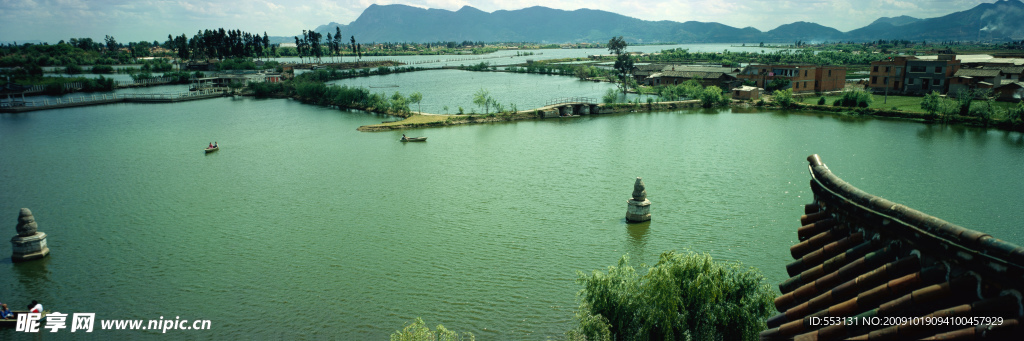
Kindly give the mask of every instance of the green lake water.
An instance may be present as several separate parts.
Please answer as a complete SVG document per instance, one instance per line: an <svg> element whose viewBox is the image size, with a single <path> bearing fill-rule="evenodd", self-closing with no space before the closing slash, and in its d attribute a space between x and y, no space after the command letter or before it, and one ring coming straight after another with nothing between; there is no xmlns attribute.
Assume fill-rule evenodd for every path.
<svg viewBox="0 0 1024 341"><path fill-rule="evenodd" d="M784 280L804 204L811 202L806 157L817 152L837 175L868 192L1018 244L1024 244L1022 201L1024 197L1024 137L1019 133L871 119L842 119L803 113L734 113L728 109L610 115L374 133L357 132L356 127L389 119L384 116L305 105L291 100L217 99L171 104L124 104L0 115L0 223L12 237L19 207L31 208L53 254L41 261L16 264L0 259L0 299L19 309L35 298L53 312L95 312L98 319L210 319L211 331L95 331L92 338L180 338L383 339L416 317L485 339L556 339L572 326L577 272L604 269L628 252L634 263L654 263L661 251L690 249L759 268L773 286ZM625 224L626 203L636 176L643 177L652 203L650 224ZM401 134L430 137L427 143L399 143ZM204 156L201 149L216 140L221 151ZM10 255L10 243L0 243L0 256ZM72 336L66 329L52 336ZM15 335L6 328L0 338Z"/></svg>

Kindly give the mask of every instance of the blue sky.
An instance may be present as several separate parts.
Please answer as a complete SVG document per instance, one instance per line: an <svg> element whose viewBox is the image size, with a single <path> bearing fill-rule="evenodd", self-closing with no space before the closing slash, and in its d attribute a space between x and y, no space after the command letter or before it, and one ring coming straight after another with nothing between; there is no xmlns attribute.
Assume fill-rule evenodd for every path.
<svg viewBox="0 0 1024 341"><path fill-rule="evenodd" d="M845 31L865 26L879 17L905 15L921 18L929 18L971 8L979 4L996 0L854 0L850 1L810 0L596 0L374 0L209 0L0 0L0 41L36 40L53 42L74 37L89 37L100 40L108 33L121 42L165 40L168 34L192 36L198 30L209 28L239 29L249 32L266 32L272 36L293 36L306 29L331 22L346 24L356 19L365 8L372 4L404 4L418 7L456 10L467 5L489 12L497 10L514 10L538 5L565 10L584 8L604 10L646 20L696 21L717 22L736 27L751 26L765 32L783 24L799 21L813 22Z"/></svg>

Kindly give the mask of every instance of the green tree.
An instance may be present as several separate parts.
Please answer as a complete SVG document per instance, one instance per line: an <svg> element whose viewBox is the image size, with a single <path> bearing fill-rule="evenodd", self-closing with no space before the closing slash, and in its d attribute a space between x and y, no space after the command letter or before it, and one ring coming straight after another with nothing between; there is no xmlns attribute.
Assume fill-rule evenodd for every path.
<svg viewBox="0 0 1024 341"><path fill-rule="evenodd" d="M1009 108L1006 113L1006 117L1007 121L1013 123L1020 120L1024 115L1024 101L1020 101L1016 106Z"/></svg>
<svg viewBox="0 0 1024 341"><path fill-rule="evenodd" d="M115 52L118 46L118 44L115 39L115 38L109 35L106 35L104 40L108 51L113 52Z"/></svg>
<svg viewBox="0 0 1024 341"><path fill-rule="evenodd" d="M941 103L942 99L940 93L934 91L929 94L925 95L920 104L921 108L927 112L932 115L936 115L940 108Z"/></svg>
<svg viewBox="0 0 1024 341"><path fill-rule="evenodd" d="M628 265L628 256L623 256L616 266L609 267L607 273L595 270L590 276L579 272L577 282L584 287L579 293L580 306L576 313L577 326L568 333L571 339L608 340L614 337L618 339L663 340L756 340L760 331L767 328L765 321L774 311L774 291L759 272L752 268L744 268L738 263L715 262L708 254L666 252L661 255L658 262L641 276L634 268Z"/></svg>
<svg viewBox="0 0 1024 341"><path fill-rule="evenodd" d="M485 109L485 114L489 114L489 109L492 104L494 100L490 95L488 90L481 89L474 94L473 103Z"/></svg>
<svg viewBox="0 0 1024 341"><path fill-rule="evenodd" d="M603 103L608 104L616 103L618 98L618 93L613 89L608 89L604 96L602 97Z"/></svg>
<svg viewBox="0 0 1024 341"><path fill-rule="evenodd" d="M788 88L792 82L788 79L784 78L777 78L772 80L771 80L765 88L766 91L772 91L784 89Z"/></svg>
<svg viewBox="0 0 1024 341"><path fill-rule="evenodd" d="M407 98L406 98L397 91L391 96L391 108L395 111L399 113L408 113L409 111Z"/></svg>
<svg viewBox="0 0 1024 341"><path fill-rule="evenodd" d="M618 36L620 37L615 37L611 38L607 45L608 49L612 54L619 55L623 53L628 45L624 40L622 36Z"/></svg>
<svg viewBox="0 0 1024 341"><path fill-rule="evenodd" d="M708 86L699 95L701 102L702 107L706 108L710 108L722 104L727 103L728 99L724 97L722 91L719 87L715 86Z"/></svg>
<svg viewBox="0 0 1024 341"><path fill-rule="evenodd" d="M339 62L343 62L343 58L341 55L341 49L343 38L340 30L340 26L336 26L336 29L334 39L334 48L335 52L339 57Z"/></svg>
<svg viewBox="0 0 1024 341"><path fill-rule="evenodd" d="M794 102L792 94L792 89L786 89L784 90L775 90L772 95L772 101L777 105L784 108L789 108L794 106Z"/></svg>
<svg viewBox="0 0 1024 341"><path fill-rule="evenodd" d="M959 114L962 116L966 116L970 115L970 110L971 104L976 97L978 97L978 92L972 89L963 90L963 89L957 92L957 101L959 105Z"/></svg>
<svg viewBox="0 0 1024 341"><path fill-rule="evenodd" d="M71 75L72 74L79 74L83 71L82 67L76 64L72 63L67 65L64 70L64 73Z"/></svg>
<svg viewBox="0 0 1024 341"><path fill-rule="evenodd" d="M390 336L390 341L444 341L475 340L475 336L471 333L467 332L462 334L447 329L442 325L438 325L433 332L425 324L422 318L416 318L412 323L406 326L400 331L393 332Z"/></svg>
<svg viewBox="0 0 1024 341"><path fill-rule="evenodd" d="M624 40L622 36L614 37L609 41L608 46L609 51L616 55L616 60L614 66L615 71L620 83L621 90L624 94L628 90L629 84L627 80L631 78L631 73L634 66L634 61L631 55L625 52L625 50L628 45Z"/></svg>
<svg viewBox="0 0 1024 341"><path fill-rule="evenodd" d="M423 98L421 93L419 92L413 92L409 97L409 102L416 104L417 104L418 108L417 111L421 113L421 109L419 105Z"/></svg>

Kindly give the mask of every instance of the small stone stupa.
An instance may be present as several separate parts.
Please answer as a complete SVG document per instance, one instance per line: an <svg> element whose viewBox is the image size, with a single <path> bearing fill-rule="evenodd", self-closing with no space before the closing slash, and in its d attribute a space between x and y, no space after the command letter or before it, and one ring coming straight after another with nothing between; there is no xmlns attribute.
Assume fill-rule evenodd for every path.
<svg viewBox="0 0 1024 341"><path fill-rule="evenodd" d="M631 199L627 201L628 205L627 207L626 220L629 222L643 222L651 220L650 209L651 202L646 198L647 192L646 194L645 186L641 178L637 176Z"/></svg>
<svg viewBox="0 0 1024 341"><path fill-rule="evenodd" d="M12 260L15 262L27 261L46 257L50 251L47 246L45 233L37 231L37 224L31 212L28 208L21 208L19 215L17 229L18 235L12 238L11 241L13 248Z"/></svg>

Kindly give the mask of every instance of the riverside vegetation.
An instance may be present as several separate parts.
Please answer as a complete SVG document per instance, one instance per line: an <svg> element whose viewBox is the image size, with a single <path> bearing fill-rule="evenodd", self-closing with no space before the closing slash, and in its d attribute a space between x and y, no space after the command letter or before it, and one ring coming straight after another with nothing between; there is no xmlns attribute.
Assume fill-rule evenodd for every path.
<svg viewBox="0 0 1024 341"><path fill-rule="evenodd" d="M907 96L890 96L874 95L862 90L844 91L837 95L819 96L815 104L802 104L806 97L795 97L790 89L774 91L769 102L762 99L756 102L757 106L774 106L785 109L802 109L843 114L908 119L931 123L954 124L996 128L1013 131L1024 131L1024 100L1017 103L998 102L991 96L991 92L984 90L962 91L953 99L934 92L923 97Z"/></svg>

